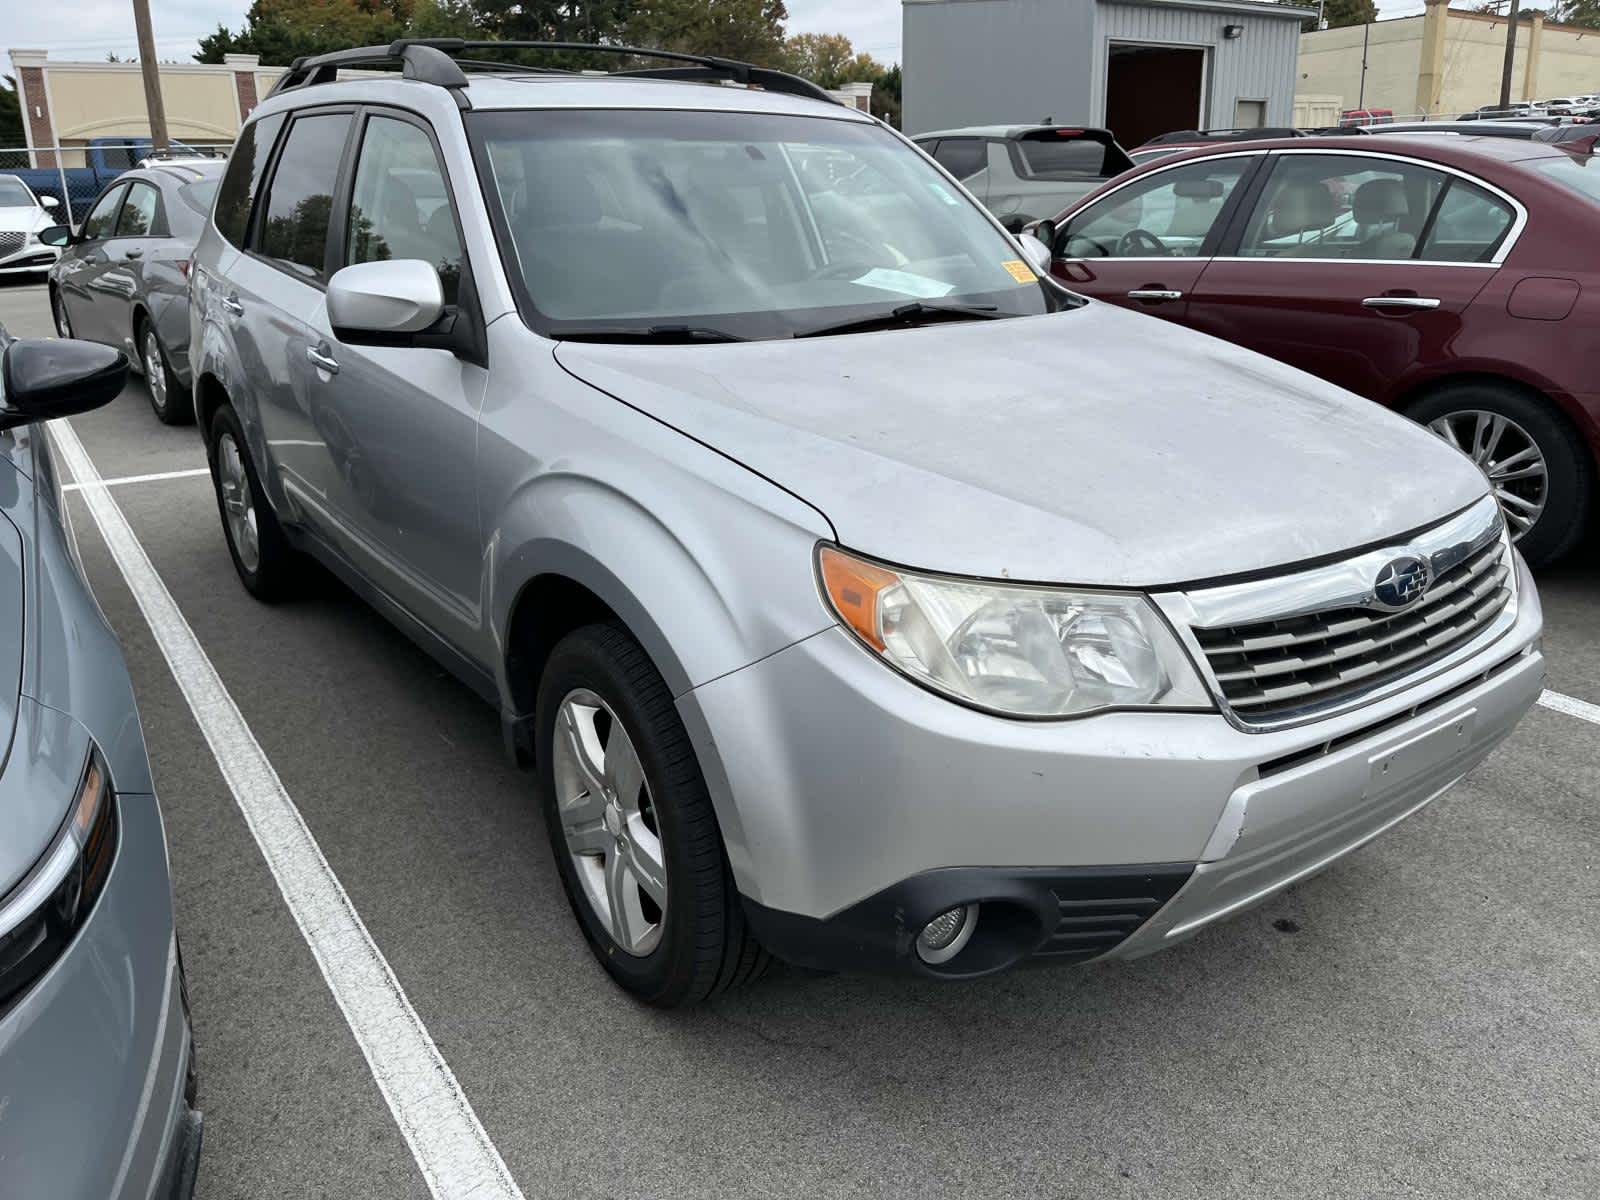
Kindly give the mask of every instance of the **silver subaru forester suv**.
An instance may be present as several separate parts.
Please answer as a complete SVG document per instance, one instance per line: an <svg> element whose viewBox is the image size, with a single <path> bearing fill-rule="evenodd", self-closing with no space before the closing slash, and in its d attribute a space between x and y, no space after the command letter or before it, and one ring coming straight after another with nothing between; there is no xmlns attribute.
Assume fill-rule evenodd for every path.
<svg viewBox="0 0 1600 1200"><path fill-rule="evenodd" d="M1071 294L1040 274L1037 246L1009 237L945 171L883 124L790 76L709 58L606 74L480 68L485 45L439 40L299 61L245 127L193 263L192 344L196 400L229 550L244 586L264 600L290 595L308 557L320 561L500 710L509 752L535 769L554 856L583 934L616 982L655 1005L686 1004L754 976L772 956L811 966L971 978L1030 960L1077 962L1153 952L1308 876L1429 803L1486 756L1538 697L1544 673L1538 597L1478 469L1423 429L1300 372L1201 335ZM387 65L398 74L338 79L340 67Z"/></svg>

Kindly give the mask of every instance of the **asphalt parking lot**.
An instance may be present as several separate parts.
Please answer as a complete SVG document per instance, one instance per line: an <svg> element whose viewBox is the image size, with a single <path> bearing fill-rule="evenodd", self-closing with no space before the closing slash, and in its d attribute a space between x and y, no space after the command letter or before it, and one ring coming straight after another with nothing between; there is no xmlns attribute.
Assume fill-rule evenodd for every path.
<svg viewBox="0 0 1600 1200"><path fill-rule="evenodd" d="M526 1196L1577 1197L1600 1195L1600 815L1600 727L1582 705L1600 704L1600 545L1541 578L1551 690L1580 702L1575 713L1537 707L1507 744L1446 798L1324 874L1168 953L1128 964L1020 973L962 987L780 971L692 1013L660 1014L625 999L592 960L566 908L528 777L505 764L496 715L334 581L283 607L262 607L240 588L227 558L198 434L157 424L138 379L111 406L70 422L102 478L114 498L521 1192ZM430 1187L329 985L80 490L70 511L93 587L126 649L163 805L198 1044L206 1135L198 1197L427 1197ZM0 285L0 320L18 337L51 332L43 287Z"/></svg>

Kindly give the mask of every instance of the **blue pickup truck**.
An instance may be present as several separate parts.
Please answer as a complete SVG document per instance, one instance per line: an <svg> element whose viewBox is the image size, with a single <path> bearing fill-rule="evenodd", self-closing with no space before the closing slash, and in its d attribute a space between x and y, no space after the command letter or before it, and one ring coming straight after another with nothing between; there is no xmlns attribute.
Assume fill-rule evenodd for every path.
<svg viewBox="0 0 1600 1200"><path fill-rule="evenodd" d="M51 195L64 202L63 218L70 211L70 221L75 226L83 219L95 199L111 181L153 153L153 144L149 138L102 137L91 139L82 150L86 166L7 168L4 173L18 177L26 183L37 196ZM170 143L170 154L208 156L215 152L195 149L175 141Z"/></svg>

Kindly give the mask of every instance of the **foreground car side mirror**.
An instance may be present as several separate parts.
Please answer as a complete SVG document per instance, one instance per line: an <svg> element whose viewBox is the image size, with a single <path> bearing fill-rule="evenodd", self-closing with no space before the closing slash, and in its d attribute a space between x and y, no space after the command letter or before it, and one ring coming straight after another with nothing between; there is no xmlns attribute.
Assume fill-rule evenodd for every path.
<svg viewBox="0 0 1600 1200"><path fill-rule="evenodd" d="M59 206L59 202L56 197L49 195L45 195L39 198L42 206L46 208L55 208Z"/></svg>
<svg viewBox="0 0 1600 1200"><path fill-rule="evenodd" d="M128 359L121 351L97 344L72 339L17 339L5 346L0 372L0 429L86 412L109 403L121 392L128 372Z"/></svg>
<svg viewBox="0 0 1600 1200"><path fill-rule="evenodd" d="M444 313L443 291L438 272L431 264L415 258L354 264L337 271L329 281L326 296L328 318L336 338L349 344L406 344L408 337L432 327Z"/></svg>
<svg viewBox="0 0 1600 1200"><path fill-rule="evenodd" d="M66 225L51 225L37 233L38 241L47 246L63 247L70 243L72 236L71 228Z"/></svg>
<svg viewBox="0 0 1600 1200"><path fill-rule="evenodd" d="M1047 244L1034 235L1025 233L1018 236L1018 240L1027 259L1041 273L1049 273L1052 261L1052 252Z"/></svg>

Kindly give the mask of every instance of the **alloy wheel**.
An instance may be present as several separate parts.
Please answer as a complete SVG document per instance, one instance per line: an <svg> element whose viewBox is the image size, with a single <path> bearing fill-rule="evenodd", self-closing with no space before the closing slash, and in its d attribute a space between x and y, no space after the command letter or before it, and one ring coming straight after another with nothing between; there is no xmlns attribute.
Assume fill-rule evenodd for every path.
<svg viewBox="0 0 1600 1200"><path fill-rule="evenodd" d="M231 433L224 432L217 441L217 482L223 505L229 536L243 566L252 574L259 568L260 558L257 519L251 489L241 451Z"/></svg>
<svg viewBox="0 0 1600 1200"><path fill-rule="evenodd" d="M668 901L666 867L655 806L636 748L619 718L605 701L587 689L574 689L562 700L556 716L552 763L557 813L576 872L590 907L614 942L625 952L638 958L650 954L661 941Z"/></svg>
<svg viewBox="0 0 1600 1200"><path fill-rule="evenodd" d="M1523 427L1502 414L1480 410L1464 410L1448 413L1429 422L1428 428L1471 458L1487 476L1515 540L1520 540L1538 521L1546 505L1549 488L1549 469L1538 445Z"/></svg>
<svg viewBox="0 0 1600 1200"><path fill-rule="evenodd" d="M54 292L51 297L55 322L60 336L64 338L72 338L73 334L67 314L59 292Z"/></svg>
<svg viewBox="0 0 1600 1200"><path fill-rule="evenodd" d="M153 328L147 328L144 335L142 351L143 364L147 383L155 409L159 412L164 412L168 401L165 365L157 336Z"/></svg>

